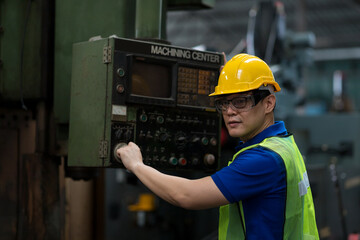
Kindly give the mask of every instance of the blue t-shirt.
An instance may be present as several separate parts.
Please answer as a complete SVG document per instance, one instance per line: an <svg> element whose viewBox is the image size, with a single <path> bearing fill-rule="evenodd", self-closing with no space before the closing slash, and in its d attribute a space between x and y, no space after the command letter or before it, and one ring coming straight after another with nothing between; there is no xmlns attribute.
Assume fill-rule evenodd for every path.
<svg viewBox="0 0 360 240"><path fill-rule="evenodd" d="M245 151L237 156L233 163L212 175L212 179L223 194L231 204L242 200L246 229L247 239L251 240L256 239L282 239L285 213L286 187L286 171L284 163L280 156L276 153L270 150L258 146ZM240 142L236 148L237 152L243 148L262 142L264 139L272 136L287 135L287 131L283 122L279 121L269 127L250 140L244 143Z"/></svg>

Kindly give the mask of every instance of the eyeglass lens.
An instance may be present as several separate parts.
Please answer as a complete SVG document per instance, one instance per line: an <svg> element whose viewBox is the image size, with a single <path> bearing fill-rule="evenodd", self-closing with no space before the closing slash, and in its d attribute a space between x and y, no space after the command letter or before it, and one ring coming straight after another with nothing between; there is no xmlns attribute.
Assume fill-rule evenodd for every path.
<svg viewBox="0 0 360 240"><path fill-rule="evenodd" d="M244 96L242 97L236 97L232 99L226 100L228 99L219 100L215 102L216 106L216 108L220 111L226 111L229 106L230 102L235 108L239 109L243 109L246 108L248 101L252 96Z"/></svg>

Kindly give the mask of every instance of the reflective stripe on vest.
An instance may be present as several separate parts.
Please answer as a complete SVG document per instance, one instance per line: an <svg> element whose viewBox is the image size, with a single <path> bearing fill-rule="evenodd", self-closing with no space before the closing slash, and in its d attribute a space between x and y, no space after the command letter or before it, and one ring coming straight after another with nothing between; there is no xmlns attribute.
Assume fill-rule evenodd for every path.
<svg viewBox="0 0 360 240"><path fill-rule="evenodd" d="M242 149L234 155L232 161L229 162L229 166L239 154L249 149L259 146L270 150L277 153L282 159L285 165L287 190L286 193L286 207L283 239L290 240L298 239L303 240L318 240L319 238L316 224L314 206L309 182L304 162L292 135L286 135L288 136L274 137L267 138L259 144L255 144ZM219 240L232 239L245 239L246 225L243 214L241 202L226 205L220 207L219 229Z"/></svg>

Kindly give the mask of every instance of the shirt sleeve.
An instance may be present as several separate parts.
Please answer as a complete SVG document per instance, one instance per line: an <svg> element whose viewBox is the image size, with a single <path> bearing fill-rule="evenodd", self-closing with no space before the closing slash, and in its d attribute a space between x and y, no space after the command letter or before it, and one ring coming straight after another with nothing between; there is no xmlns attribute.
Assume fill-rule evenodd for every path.
<svg viewBox="0 0 360 240"><path fill-rule="evenodd" d="M225 167L211 176L216 185L230 203L236 202L268 192L279 190L282 183L285 177L285 167L283 161L279 155L271 150L260 147L256 147L245 151L237 156L235 160L229 166Z"/></svg>

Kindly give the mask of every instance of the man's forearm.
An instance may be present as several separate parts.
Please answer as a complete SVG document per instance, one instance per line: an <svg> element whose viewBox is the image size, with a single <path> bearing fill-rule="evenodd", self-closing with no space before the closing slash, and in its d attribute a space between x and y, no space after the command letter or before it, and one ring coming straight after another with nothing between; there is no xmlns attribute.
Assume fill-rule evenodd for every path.
<svg viewBox="0 0 360 240"><path fill-rule="evenodd" d="M176 206L187 208L188 203L190 196L192 190L188 188L191 186L190 180L183 178L164 174L160 172L155 169L144 164L139 164L133 169L133 173L138 177L141 182L157 195L161 198L170 203Z"/></svg>
<svg viewBox="0 0 360 240"><path fill-rule="evenodd" d="M151 167L145 165L142 161L142 156L139 147L131 141L128 145L117 150L117 154L122 160L126 168L135 174L144 185L161 198L174 205L189 209L203 209L215 207L229 203L228 201L217 187L211 177L206 177L198 179L192 180L175 176L164 174Z"/></svg>

